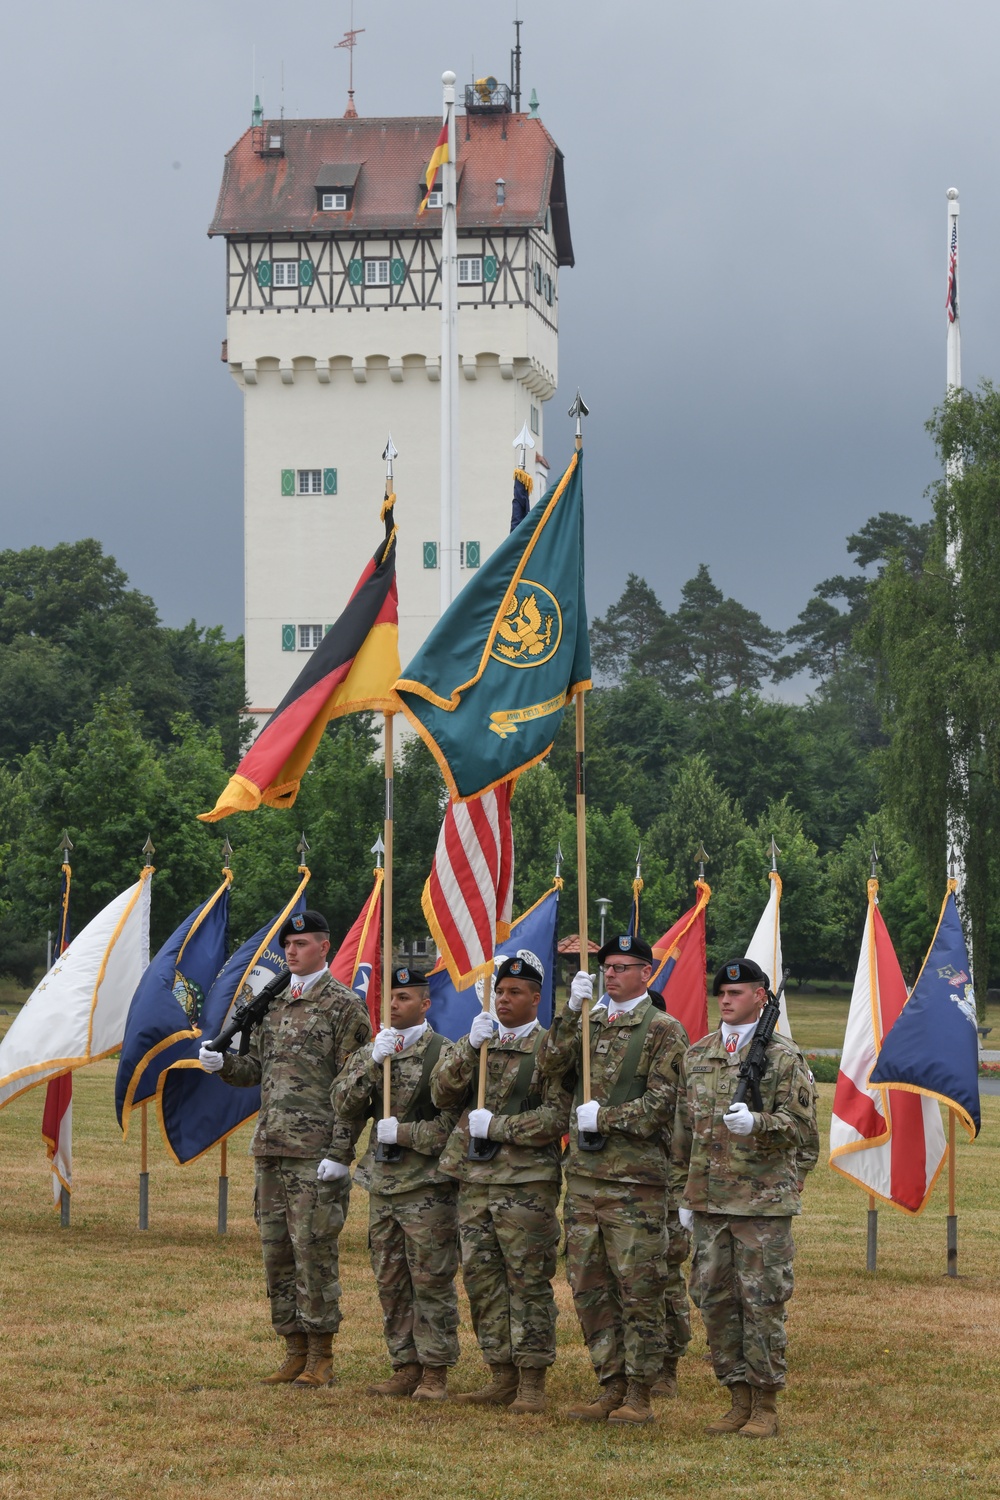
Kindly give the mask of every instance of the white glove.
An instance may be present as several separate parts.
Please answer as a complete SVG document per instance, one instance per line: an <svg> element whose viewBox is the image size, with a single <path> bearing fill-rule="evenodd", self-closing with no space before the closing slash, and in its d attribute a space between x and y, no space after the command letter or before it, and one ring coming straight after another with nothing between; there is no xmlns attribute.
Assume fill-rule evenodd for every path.
<svg viewBox="0 0 1000 1500"><path fill-rule="evenodd" d="M319 1162L317 1169L317 1178L324 1182L334 1182L349 1176L349 1168L341 1163L325 1158Z"/></svg>
<svg viewBox="0 0 1000 1500"><path fill-rule="evenodd" d="M488 1138L489 1124L493 1117L493 1113L485 1108L481 1109L477 1108L471 1111L469 1115L469 1126L470 1134L473 1138L482 1139Z"/></svg>
<svg viewBox="0 0 1000 1500"><path fill-rule="evenodd" d="M723 1123L732 1134L738 1137L742 1137L752 1135L754 1128L753 1114L745 1103L733 1103L723 1117Z"/></svg>
<svg viewBox="0 0 1000 1500"><path fill-rule="evenodd" d="M471 1047L476 1050L493 1036L493 1020L488 1011L483 1011L475 1017L470 1028L469 1041Z"/></svg>
<svg viewBox="0 0 1000 1500"><path fill-rule="evenodd" d="M224 1054L210 1049L206 1045L202 1044L199 1051L198 1060L203 1069L211 1074L221 1070L224 1063Z"/></svg>
<svg viewBox="0 0 1000 1500"><path fill-rule="evenodd" d="M394 1028L390 1027L381 1029L376 1036L373 1044L372 1061L379 1064L386 1058L394 1055L396 1042L400 1033Z"/></svg>
<svg viewBox="0 0 1000 1500"><path fill-rule="evenodd" d="M679 1207L678 1212L679 1219L682 1229L689 1232L693 1229L694 1221L694 1214L693 1210L683 1207Z"/></svg>
<svg viewBox="0 0 1000 1500"><path fill-rule="evenodd" d="M384 1144L397 1144L398 1119L394 1116L386 1119L378 1120L376 1128L377 1142Z"/></svg>
<svg viewBox="0 0 1000 1500"><path fill-rule="evenodd" d="M578 1014L582 1009L584 1002L591 1003L593 1000L594 980L592 975L579 970L571 983L569 1003L569 1009Z"/></svg>
<svg viewBox="0 0 1000 1500"><path fill-rule="evenodd" d="M590 1132L597 1132L597 1122L600 1105L595 1099L578 1104L577 1109L577 1129Z"/></svg>

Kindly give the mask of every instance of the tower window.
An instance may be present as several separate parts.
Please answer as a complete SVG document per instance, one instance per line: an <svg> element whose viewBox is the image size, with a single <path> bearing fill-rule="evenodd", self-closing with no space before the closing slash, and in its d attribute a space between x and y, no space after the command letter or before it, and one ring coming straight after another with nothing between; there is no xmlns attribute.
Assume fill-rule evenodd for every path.
<svg viewBox="0 0 1000 1500"><path fill-rule="evenodd" d="M321 196L321 206L324 211L342 211L347 209L347 196L346 192L324 192Z"/></svg>
<svg viewBox="0 0 1000 1500"><path fill-rule="evenodd" d="M323 493L323 471L319 469L298 470L298 495L317 495Z"/></svg>
<svg viewBox="0 0 1000 1500"><path fill-rule="evenodd" d="M380 259L366 259L365 264L365 284L369 286L388 286L390 282L390 259Z"/></svg>
<svg viewBox="0 0 1000 1500"><path fill-rule="evenodd" d="M535 435L539 434L539 412L537 407L533 404L530 405L530 429Z"/></svg>
<svg viewBox="0 0 1000 1500"><path fill-rule="evenodd" d="M323 624L299 624L298 629L298 651L313 651L321 642L323 634Z"/></svg>
<svg viewBox="0 0 1000 1500"><path fill-rule="evenodd" d="M295 259L286 259L273 261L273 286L278 287L297 287L299 283L299 261Z"/></svg>
<svg viewBox="0 0 1000 1500"><path fill-rule="evenodd" d="M458 261L458 284L481 284L483 279L482 257L460 257Z"/></svg>

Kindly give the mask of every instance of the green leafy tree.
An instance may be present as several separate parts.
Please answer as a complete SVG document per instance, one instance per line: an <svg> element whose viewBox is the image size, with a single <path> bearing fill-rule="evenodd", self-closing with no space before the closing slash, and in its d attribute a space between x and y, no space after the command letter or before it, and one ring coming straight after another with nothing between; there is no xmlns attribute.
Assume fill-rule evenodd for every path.
<svg viewBox="0 0 1000 1500"><path fill-rule="evenodd" d="M646 846L648 851L662 860L678 888L690 890L697 870L696 851L702 843L709 855L709 865L705 873L711 885L721 879L733 861L739 844L748 831L740 804L717 782L705 754L697 753L682 760L672 784L666 809L652 824ZM710 902L708 920L713 916Z"/></svg>
<svg viewBox="0 0 1000 1500"><path fill-rule="evenodd" d="M594 671L614 683L632 670L643 670L644 654L651 641L666 623L667 615L651 587L635 573L629 573L622 596L602 618L594 618L590 630L591 654Z"/></svg>
<svg viewBox="0 0 1000 1500"><path fill-rule="evenodd" d="M701 564L695 576L683 585L678 610L652 638L641 663L654 671L667 689L681 689L711 697L724 692L758 688L762 681L773 675L782 643L782 635L764 625L760 615L725 595L712 581L707 565Z"/></svg>
<svg viewBox="0 0 1000 1500"><path fill-rule="evenodd" d="M905 975L912 984L932 937L940 895L928 889L915 851L897 829L889 812L884 809L867 817L844 840L841 846L827 856L825 881L831 937L831 957L845 976L852 976L856 967L867 906L867 881L870 875L873 848L878 852L879 905Z"/></svg>

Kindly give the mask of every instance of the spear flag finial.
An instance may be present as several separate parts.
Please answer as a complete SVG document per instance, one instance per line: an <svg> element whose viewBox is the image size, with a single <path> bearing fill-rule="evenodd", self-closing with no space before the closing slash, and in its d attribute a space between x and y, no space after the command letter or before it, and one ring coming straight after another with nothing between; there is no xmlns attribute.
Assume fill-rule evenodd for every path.
<svg viewBox="0 0 1000 1500"><path fill-rule="evenodd" d="M777 872L777 856L782 852L777 845L774 837L772 834L770 849L772 862L771 866L772 872Z"/></svg>
<svg viewBox="0 0 1000 1500"><path fill-rule="evenodd" d="M385 850L385 845L380 833L370 851L376 858L376 868L381 869L383 866L383 857Z"/></svg>
<svg viewBox="0 0 1000 1500"><path fill-rule="evenodd" d="M576 418L575 443L578 450L582 447L582 418L589 415L589 409L584 401L578 387L573 403L568 412L568 416Z"/></svg>
<svg viewBox="0 0 1000 1500"><path fill-rule="evenodd" d="M698 862L698 878L703 881L705 874L705 864L709 861L710 857L704 846L703 840L699 845L699 848L694 857Z"/></svg>
<svg viewBox="0 0 1000 1500"><path fill-rule="evenodd" d="M870 879L877 879L877 870L879 858L875 842L873 841L871 852Z"/></svg>

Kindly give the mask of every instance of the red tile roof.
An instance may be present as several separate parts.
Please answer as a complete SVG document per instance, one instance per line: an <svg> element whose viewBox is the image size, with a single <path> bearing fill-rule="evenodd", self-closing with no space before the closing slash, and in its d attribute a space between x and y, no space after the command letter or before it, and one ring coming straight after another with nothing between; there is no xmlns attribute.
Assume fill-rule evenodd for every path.
<svg viewBox="0 0 1000 1500"><path fill-rule="evenodd" d="M247 130L226 157L223 180L209 235L288 234L437 232L441 214L433 209L418 216L419 188L441 127L437 117L266 121L261 128ZM564 183L563 156L540 120L520 114L458 116L456 126L459 179L458 214L460 231L517 229L541 226L550 207L559 265L574 265ZM343 168L359 168L350 210L335 212L319 211L317 187L343 174ZM282 154L259 151L277 134L282 135ZM496 178L505 179L505 204L496 204Z"/></svg>

